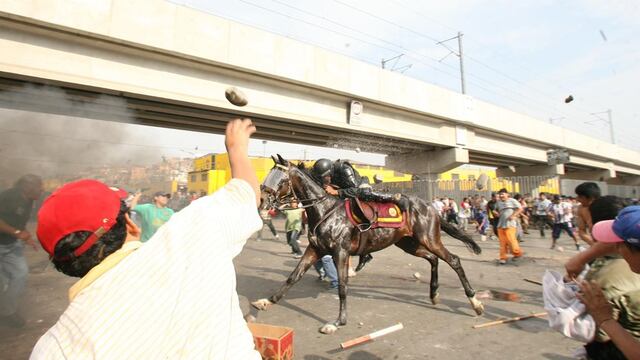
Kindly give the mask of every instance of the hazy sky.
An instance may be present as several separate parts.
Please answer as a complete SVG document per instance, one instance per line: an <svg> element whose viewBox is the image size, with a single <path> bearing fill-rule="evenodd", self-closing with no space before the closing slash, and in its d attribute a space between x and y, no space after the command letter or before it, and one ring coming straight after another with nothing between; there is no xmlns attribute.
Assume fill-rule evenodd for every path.
<svg viewBox="0 0 640 360"><path fill-rule="evenodd" d="M411 65L405 75L457 91L460 87L457 57L435 42L451 38L462 30L468 95L533 116L543 122L553 118L560 125L608 141L608 125L589 114L612 109L617 143L640 151L640 112L637 99L640 89L640 1L629 1L472 0L423 1L417 0L322 0L245 0L229 1L205 0L180 0L175 2L331 50L373 64L403 54L397 63L388 62L390 68ZM224 151L223 136L137 126L0 110L0 167L5 171L35 159L28 168L65 166L130 161L135 163L160 161L161 156L191 156ZM287 158L345 158L377 164L384 164L384 156L328 149L254 140L249 148L252 155L280 153ZM99 150L86 151L89 147L87 139L99 145ZM565 105L564 98L571 94L576 100ZM457 50L455 40L446 44ZM528 134L535 139L545 134Z"/></svg>

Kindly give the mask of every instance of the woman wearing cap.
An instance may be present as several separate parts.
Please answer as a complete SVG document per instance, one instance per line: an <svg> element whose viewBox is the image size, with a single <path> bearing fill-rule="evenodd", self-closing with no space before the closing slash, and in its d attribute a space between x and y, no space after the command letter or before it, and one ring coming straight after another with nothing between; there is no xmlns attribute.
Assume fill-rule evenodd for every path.
<svg viewBox="0 0 640 360"><path fill-rule="evenodd" d="M640 324L640 315L630 313L624 314L626 318L624 327L616 320L612 306L607 300L597 283L593 281L589 282L583 281L581 285L582 292L577 295L585 305L589 314L593 317L599 329L605 332L627 359L640 359L640 340L624 328ZM629 265L630 269L635 273L640 273L640 206L631 206L622 210L616 219L598 222L593 227L592 234L597 243L608 244L605 248L614 249L621 255ZM640 290L626 295L636 300L640 295ZM639 334L640 328L637 328L635 333Z"/></svg>

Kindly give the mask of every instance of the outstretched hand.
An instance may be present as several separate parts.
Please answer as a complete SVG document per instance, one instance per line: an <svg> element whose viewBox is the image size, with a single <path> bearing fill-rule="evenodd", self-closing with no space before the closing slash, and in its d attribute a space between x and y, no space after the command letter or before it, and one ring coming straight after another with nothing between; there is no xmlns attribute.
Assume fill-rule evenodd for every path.
<svg viewBox="0 0 640 360"><path fill-rule="evenodd" d="M244 118L246 119L235 119L230 121L227 126L225 136L225 146L230 155L237 152L244 155L248 154L249 137L257 130L250 119Z"/></svg>

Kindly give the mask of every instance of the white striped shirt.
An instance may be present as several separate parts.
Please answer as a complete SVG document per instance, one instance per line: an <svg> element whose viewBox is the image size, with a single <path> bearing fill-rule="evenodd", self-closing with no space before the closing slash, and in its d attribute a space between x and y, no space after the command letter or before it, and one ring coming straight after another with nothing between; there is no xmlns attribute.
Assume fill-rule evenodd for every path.
<svg viewBox="0 0 640 360"><path fill-rule="evenodd" d="M253 339L243 318L236 293L236 275L232 260L241 250L249 236L261 228L262 222L256 210L254 191L246 181L234 179L213 195L199 199L172 217L150 240L96 280L78 294L53 327L40 338L31 355L31 359L224 359L259 360L260 356L254 349Z"/></svg>

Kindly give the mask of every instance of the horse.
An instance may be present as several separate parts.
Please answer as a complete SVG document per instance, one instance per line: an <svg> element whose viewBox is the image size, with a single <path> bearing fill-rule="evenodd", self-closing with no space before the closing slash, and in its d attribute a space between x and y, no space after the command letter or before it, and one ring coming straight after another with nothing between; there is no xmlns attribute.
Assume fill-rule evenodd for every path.
<svg viewBox="0 0 640 360"><path fill-rule="evenodd" d="M289 204L294 199L307 211L309 235L309 244L298 264L278 291L270 297L257 300L251 303L257 310L266 310L270 306L277 303L286 293L318 259L327 254L332 256L337 268L339 281L338 289L340 305L338 318L334 321L325 324L319 329L321 333L328 334L334 333L339 327L347 324L347 306L348 260L351 255L364 256L395 244L407 253L427 260L431 266L430 295L431 302L435 305L439 303L438 264L441 258L457 273L471 306L477 315L482 315L485 307L475 296L475 292L467 279L458 256L447 250L441 240L441 229L453 237L461 241L477 255L482 251L475 241L452 225L441 221L437 211L423 200L415 197L409 197L410 207L404 215L408 218L400 228L378 228L362 231L350 221L345 210L345 201L327 194L323 188L306 170L303 163L297 166L290 163L279 155L277 159L273 157L275 164L262 183L263 203L265 207Z"/></svg>

